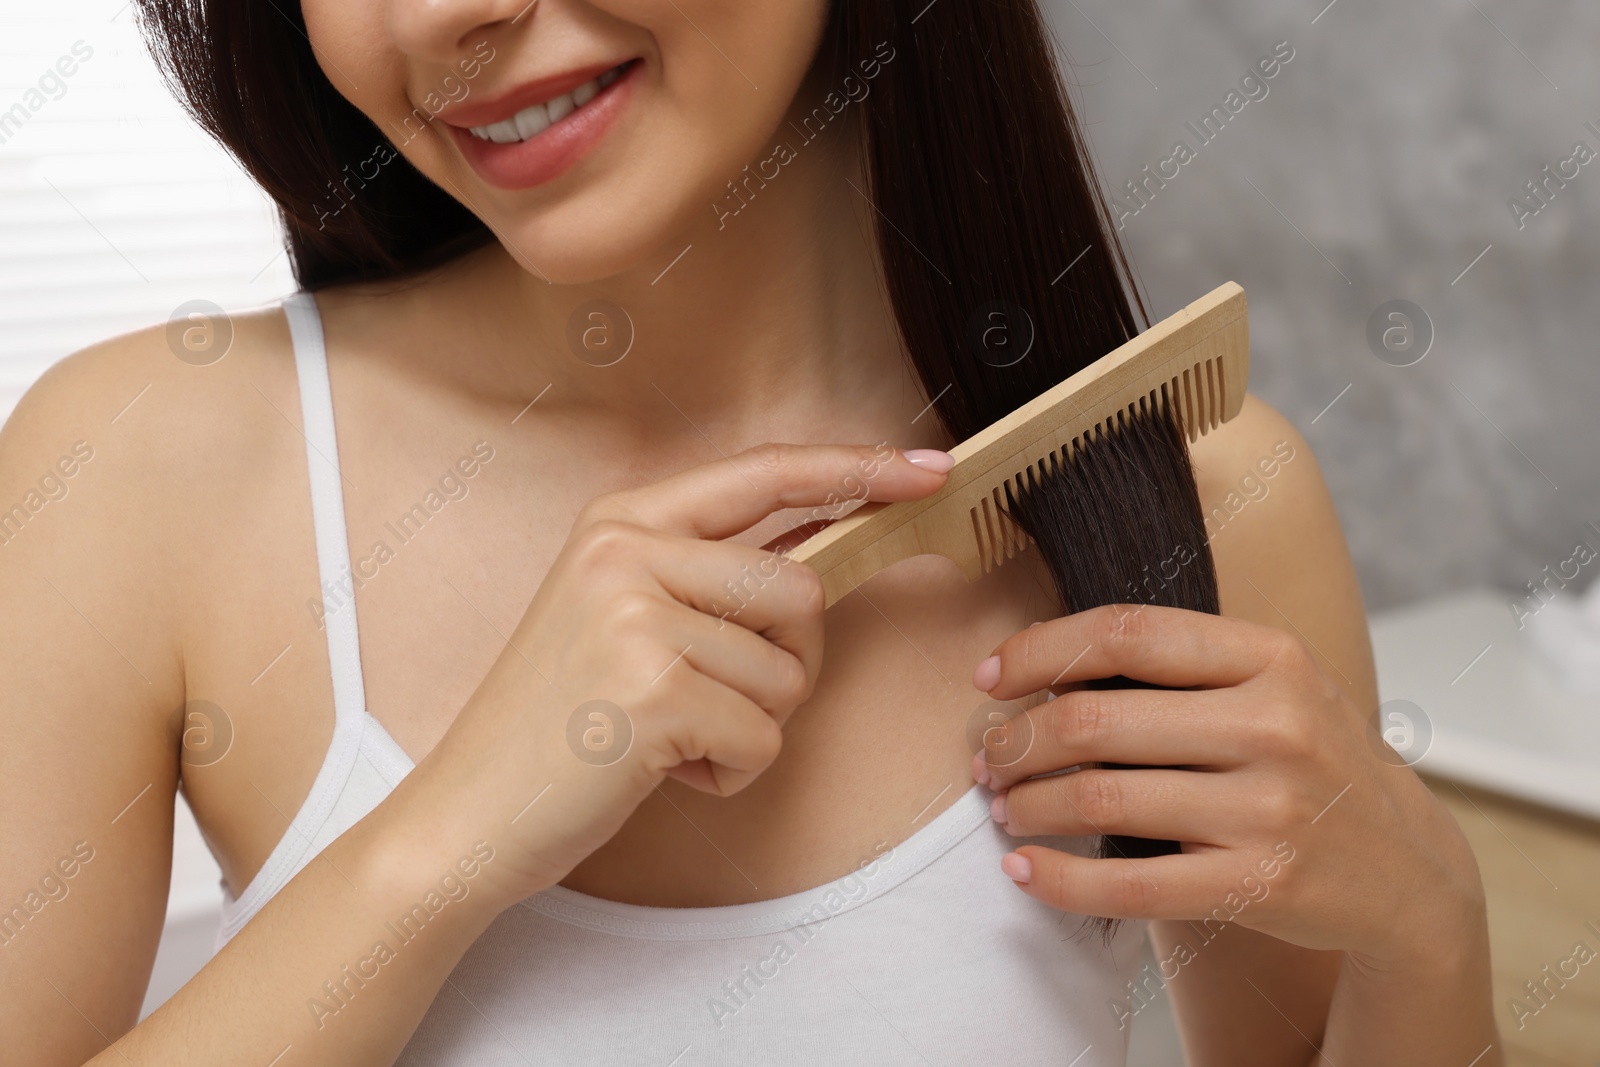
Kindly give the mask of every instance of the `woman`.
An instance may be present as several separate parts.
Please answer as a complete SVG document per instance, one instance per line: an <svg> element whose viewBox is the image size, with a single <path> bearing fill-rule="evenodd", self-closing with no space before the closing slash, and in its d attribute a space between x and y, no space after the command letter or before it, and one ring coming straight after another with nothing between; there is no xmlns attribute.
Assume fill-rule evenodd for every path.
<svg viewBox="0 0 1600 1067"><path fill-rule="evenodd" d="M1119 1064L1139 1012L1168 995L1193 1064L1496 1063L1481 883L1454 822L1365 725L1377 701L1360 597L1326 491L1304 441L1259 401L1186 454L1167 411L1098 444L1015 509L1039 545L975 584L932 556L887 570L825 613L815 573L773 555L855 499L916 500L942 486L952 443L1123 340L1134 326L1114 240L1079 152L1031 0L979 5L807 0L737 6L702 0L304 0L300 17L276 4L143 0L158 49L200 119L242 158L283 207L302 293L280 309L116 338L65 361L33 388L0 436L0 499L22 499L43 471L72 483L4 544L6 803L6 885L38 884L7 926L3 1026L18 1062L322 1064L1051 1062ZM134 1026L163 915L173 793L181 785L223 868L227 907L218 955L157 1013ZM1159 965L1137 969L1147 924Z"/></svg>

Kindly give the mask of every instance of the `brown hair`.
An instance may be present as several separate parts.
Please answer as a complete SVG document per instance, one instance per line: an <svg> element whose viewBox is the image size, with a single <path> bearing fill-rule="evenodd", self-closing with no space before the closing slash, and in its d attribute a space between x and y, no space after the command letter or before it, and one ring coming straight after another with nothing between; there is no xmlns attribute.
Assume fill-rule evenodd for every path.
<svg viewBox="0 0 1600 1067"><path fill-rule="evenodd" d="M836 0L817 63L831 65L837 79L857 76L862 62L877 59L871 91L856 104L885 283L910 360L939 417L955 439L964 439L1132 337L1145 317L1143 306L1097 185L1035 0ZM385 135L330 85L313 57L298 7L261 0L135 0L163 73L200 124L234 155L280 206L296 278L307 290L355 280L397 277L441 262L492 239L484 224L400 157L387 165L331 221L315 207L346 168L369 156ZM1066 613L1108 603L1152 603L1218 613L1217 585L1184 436L1172 411L1163 406L1110 421L1010 496L1011 513L1036 541ZM1176 850L1175 843L1102 838L1102 854L1141 856ZM1104 687L1139 685L1126 679L1107 679Z"/></svg>

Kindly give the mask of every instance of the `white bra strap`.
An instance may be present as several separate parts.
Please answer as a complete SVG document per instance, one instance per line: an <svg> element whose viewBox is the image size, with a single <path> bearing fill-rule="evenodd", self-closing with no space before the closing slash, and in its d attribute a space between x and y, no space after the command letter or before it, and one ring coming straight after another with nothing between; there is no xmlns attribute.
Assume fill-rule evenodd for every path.
<svg viewBox="0 0 1600 1067"><path fill-rule="evenodd" d="M313 519L337 725L357 721L366 707L346 524L331 391L321 320L313 294L302 292L287 297L283 305L291 333L299 385L311 493Z"/></svg>

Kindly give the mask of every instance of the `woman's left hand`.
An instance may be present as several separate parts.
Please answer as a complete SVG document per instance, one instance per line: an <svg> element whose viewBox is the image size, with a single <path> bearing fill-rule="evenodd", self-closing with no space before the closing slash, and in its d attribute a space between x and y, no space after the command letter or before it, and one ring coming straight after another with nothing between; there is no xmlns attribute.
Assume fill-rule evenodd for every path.
<svg viewBox="0 0 1600 1067"><path fill-rule="evenodd" d="M1407 765L1377 737L1370 708L1358 707L1297 636L1270 626L1174 608L1114 604L1035 625L1008 638L975 670L974 685L1000 701L1120 675L1169 689L1071 690L989 730L974 763L974 776L997 791L993 812L1012 836L1117 834L1182 842L1182 853L1145 859L1085 858L1026 843L1004 858L1002 869L1030 895L1060 910L1117 918L1222 919L1310 949L1341 949L1374 968L1401 969L1433 954L1466 924L1482 924L1483 894L1474 857L1457 824ZM1031 776L1097 762L1151 765L1151 769L1087 769L1030 781Z"/></svg>

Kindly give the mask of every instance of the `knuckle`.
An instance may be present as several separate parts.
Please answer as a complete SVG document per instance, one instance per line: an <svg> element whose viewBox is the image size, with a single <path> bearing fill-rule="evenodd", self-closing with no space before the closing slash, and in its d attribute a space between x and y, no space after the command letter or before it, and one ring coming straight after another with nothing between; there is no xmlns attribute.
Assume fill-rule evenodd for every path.
<svg viewBox="0 0 1600 1067"><path fill-rule="evenodd" d="M631 509L626 505L622 492L610 492L595 496L582 505L575 517L574 529L581 530L596 523L608 521L633 521L636 517Z"/></svg>
<svg viewBox="0 0 1600 1067"><path fill-rule="evenodd" d="M661 618L664 605L656 598L636 590L627 590L617 595L609 611L609 623L612 637L624 641L645 640L654 641L661 632Z"/></svg>
<svg viewBox="0 0 1600 1067"><path fill-rule="evenodd" d="M629 546L635 543L638 535L638 528L614 518L601 518L585 524L578 535L575 547L580 560L592 564L621 557L627 553Z"/></svg>
<svg viewBox="0 0 1600 1067"><path fill-rule="evenodd" d="M1091 749L1107 741L1115 728L1116 711L1114 702L1104 690L1076 690L1060 699L1061 709L1056 717L1059 721L1056 728L1062 741Z"/></svg>
<svg viewBox="0 0 1600 1067"><path fill-rule="evenodd" d="M1259 796L1259 803L1265 820L1272 826L1279 827L1297 825L1309 818L1304 811L1304 807L1299 796L1289 789L1279 787L1263 790Z"/></svg>
<svg viewBox="0 0 1600 1067"><path fill-rule="evenodd" d="M1302 673L1315 667L1310 649L1300 637L1285 630L1273 629L1266 639L1269 658L1268 663L1271 668L1293 675Z"/></svg>
<svg viewBox="0 0 1600 1067"><path fill-rule="evenodd" d="M1126 801L1122 789L1113 772L1095 771L1081 771L1071 776L1075 781L1073 790L1074 800L1085 819L1095 825L1116 827L1121 825L1126 806Z"/></svg>
<svg viewBox="0 0 1600 1067"><path fill-rule="evenodd" d="M1107 649L1116 652L1130 651L1141 645L1150 634L1151 620L1149 615L1137 607L1131 609L1118 605L1110 605L1100 609L1099 636Z"/></svg>
<svg viewBox="0 0 1600 1067"><path fill-rule="evenodd" d="M1047 656L1050 644L1049 628L1046 624L1029 627L1009 637L995 651L1002 657L1002 666L1009 662L1024 665L1041 661Z"/></svg>
<svg viewBox="0 0 1600 1067"><path fill-rule="evenodd" d="M869 479L877 476L885 462L894 457L895 451L884 446L872 446L860 445L849 448L856 466L864 477Z"/></svg>
<svg viewBox="0 0 1600 1067"><path fill-rule="evenodd" d="M612 513L610 509L610 495L606 494L591 498L580 507L574 517L573 528L575 532L580 532L596 522L612 517Z"/></svg>
<svg viewBox="0 0 1600 1067"><path fill-rule="evenodd" d="M1033 857L1033 866L1035 871L1042 869L1043 878L1041 887L1046 900L1056 902L1071 900L1075 887L1070 879L1067 864L1051 861L1037 852Z"/></svg>
<svg viewBox="0 0 1600 1067"><path fill-rule="evenodd" d="M780 481L791 472L796 463L799 447L790 444L774 442L767 442L748 449L743 453L746 470L751 475L773 482Z"/></svg>
<svg viewBox="0 0 1600 1067"><path fill-rule="evenodd" d="M1290 759L1300 757L1313 749L1317 742L1314 732L1305 717L1287 708L1275 708L1261 719L1261 727L1266 748L1269 754L1277 758Z"/></svg>
<svg viewBox="0 0 1600 1067"><path fill-rule="evenodd" d="M1124 859L1117 861L1107 887L1108 902L1113 910L1120 915L1133 916L1148 914L1155 902L1154 891L1149 882L1141 875L1133 861Z"/></svg>

